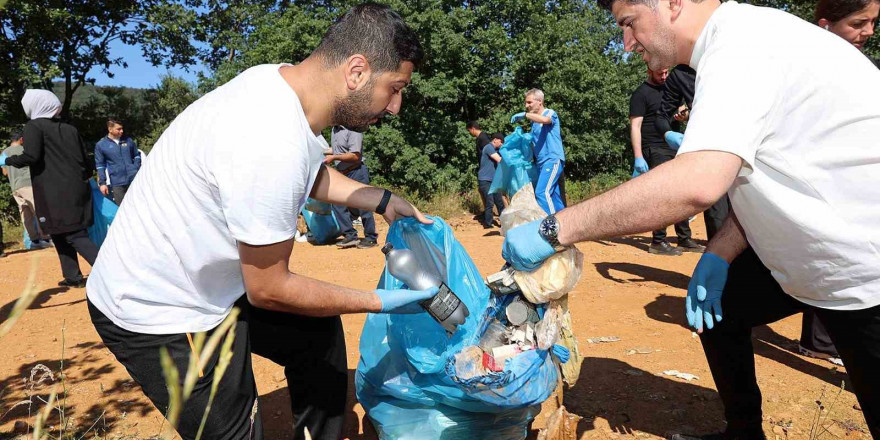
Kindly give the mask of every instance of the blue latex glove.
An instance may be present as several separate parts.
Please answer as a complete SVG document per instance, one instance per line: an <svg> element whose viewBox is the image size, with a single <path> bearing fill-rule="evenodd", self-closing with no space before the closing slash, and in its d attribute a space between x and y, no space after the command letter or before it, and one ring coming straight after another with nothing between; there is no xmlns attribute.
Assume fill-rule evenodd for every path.
<svg viewBox="0 0 880 440"><path fill-rule="evenodd" d="M679 149L681 145L683 140L684 134L674 131L668 131L664 134L664 138L667 143L672 149L677 150Z"/></svg>
<svg viewBox="0 0 880 440"><path fill-rule="evenodd" d="M697 265L689 283L686 301L686 313L689 325L698 331L702 331L704 323L708 329L712 329L715 323L722 320L721 298L728 274L729 264L723 259L712 253L704 253Z"/></svg>
<svg viewBox="0 0 880 440"><path fill-rule="evenodd" d="M647 163L643 157L636 157L634 163L634 169L632 177L637 177L640 175L649 171L649 167Z"/></svg>
<svg viewBox="0 0 880 440"><path fill-rule="evenodd" d="M515 123L519 121L524 118L525 118L526 113L525 112L521 112L514 115L513 115L510 121L511 124Z"/></svg>
<svg viewBox="0 0 880 440"><path fill-rule="evenodd" d="M434 287L424 290L394 289L395 290L377 289L373 292L380 298L382 305L381 313L408 314L419 313L425 311L418 302L431 298L436 295L439 289L438 287Z"/></svg>
<svg viewBox="0 0 880 440"><path fill-rule="evenodd" d="M7 157L8 157L5 152L1 153L0 154L0 166L2 166L6 164Z"/></svg>
<svg viewBox="0 0 880 440"><path fill-rule="evenodd" d="M539 234L538 229L543 219L530 222L519 226L508 231L505 238L502 249L502 257L513 266L514 269L522 271L531 271L535 269L545 260L555 253L555 249Z"/></svg>
<svg viewBox="0 0 880 440"><path fill-rule="evenodd" d="M569 349L559 344L556 344L551 347L550 351L552 355L556 357L561 363L566 363L570 358L570 353Z"/></svg>

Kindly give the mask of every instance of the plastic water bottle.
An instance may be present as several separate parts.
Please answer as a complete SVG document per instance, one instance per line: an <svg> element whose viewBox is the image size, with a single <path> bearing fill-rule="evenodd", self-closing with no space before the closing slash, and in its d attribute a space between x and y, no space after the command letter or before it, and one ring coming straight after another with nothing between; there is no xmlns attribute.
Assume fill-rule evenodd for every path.
<svg viewBox="0 0 880 440"><path fill-rule="evenodd" d="M396 278L404 282L410 289L419 290L424 290L434 287L439 287L438 293L433 297L420 303L423 308L438 322L443 326L450 335L456 331L458 325L463 324L469 315L467 307L433 272L425 270L419 266L414 253L408 249L394 249L391 243L386 243L381 250L386 256L386 265L389 272Z"/></svg>

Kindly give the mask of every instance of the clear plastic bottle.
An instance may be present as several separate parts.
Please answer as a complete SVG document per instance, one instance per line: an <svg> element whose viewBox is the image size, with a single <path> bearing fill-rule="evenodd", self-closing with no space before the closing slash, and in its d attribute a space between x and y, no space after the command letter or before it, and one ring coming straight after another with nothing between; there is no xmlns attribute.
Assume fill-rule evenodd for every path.
<svg viewBox="0 0 880 440"><path fill-rule="evenodd" d="M408 249L394 249L391 243L386 243L381 250L386 256L386 265L389 272L396 278L404 282L410 289L423 290L439 286L439 292L433 297L420 303L422 307L436 320L443 326L450 335L456 331L458 325L463 324L469 315L469 311L465 305L435 274L420 267L413 252Z"/></svg>

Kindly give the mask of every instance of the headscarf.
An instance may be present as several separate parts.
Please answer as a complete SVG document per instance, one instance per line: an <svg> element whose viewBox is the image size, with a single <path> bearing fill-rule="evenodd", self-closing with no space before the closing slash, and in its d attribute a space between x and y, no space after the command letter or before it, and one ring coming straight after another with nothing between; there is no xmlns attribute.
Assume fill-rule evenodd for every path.
<svg viewBox="0 0 880 440"><path fill-rule="evenodd" d="M24 110L29 119L46 118L52 118L60 112L62 105L57 96L52 92L47 90L33 89L27 89L21 102Z"/></svg>

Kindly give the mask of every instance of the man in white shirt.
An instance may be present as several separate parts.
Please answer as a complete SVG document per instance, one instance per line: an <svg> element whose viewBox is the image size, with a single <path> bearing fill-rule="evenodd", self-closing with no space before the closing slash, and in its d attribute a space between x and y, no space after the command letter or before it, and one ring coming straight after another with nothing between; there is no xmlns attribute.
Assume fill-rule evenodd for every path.
<svg viewBox="0 0 880 440"><path fill-rule="evenodd" d="M600 5L612 11L623 32L625 49L639 52L653 71L687 63L697 71L696 92L688 128L677 158L600 196L508 232L503 248L504 257L518 270L532 270L561 246L583 241L646 231L681 220L706 209L728 192L734 211L710 243L695 270L688 291L686 312L690 323L703 334L702 342L726 412L727 430L713 438L763 439L760 392L755 381L750 329L805 310L814 310L825 324L841 356L873 437L880 437L880 286L880 153L875 135L880 131L880 88L863 86L880 82L880 73L856 48L815 26L778 10L715 0L600 0Z"/></svg>
<svg viewBox="0 0 880 440"><path fill-rule="evenodd" d="M306 427L315 439L339 439L343 428L348 369L340 314L369 312L410 313L419 311L418 301L432 297L436 290L358 291L291 273L288 268L296 231L297 215L308 197L383 214L388 222L410 215L425 223L430 223L413 205L387 191L356 182L322 164L326 142L321 135L322 129L336 124L363 131L387 113L396 114L401 107L401 93L423 53L415 33L387 6L367 4L354 7L329 28L317 50L299 65L264 65L253 67L190 105L162 134L120 209L88 281L87 292L91 318L101 338L164 415L168 407L168 394L159 359L159 347L166 346L183 379L191 352L190 333L213 331L235 307L240 308L235 334L232 362L222 377L202 439L262 439L262 428L250 353L260 354L285 367L294 419L294 438L303 438ZM185 440L195 437L207 403L218 353L214 354L182 412L177 430ZM251 147L244 152L239 146L244 138Z"/></svg>

